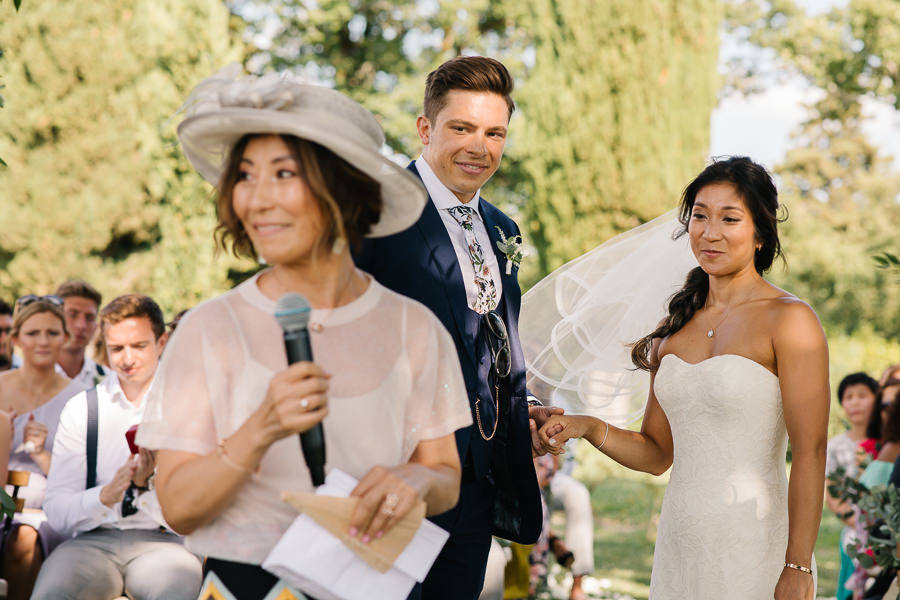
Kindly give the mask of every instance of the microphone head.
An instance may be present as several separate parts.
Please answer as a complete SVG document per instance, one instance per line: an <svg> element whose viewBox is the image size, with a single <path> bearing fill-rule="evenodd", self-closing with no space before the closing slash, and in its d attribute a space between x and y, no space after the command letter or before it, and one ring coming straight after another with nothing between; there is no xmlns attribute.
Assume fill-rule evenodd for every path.
<svg viewBox="0 0 900 600"><path fill-rule="evenodd" d="M275 317L282 329L287 332L295 331L307 328L310 317L310 313L311 307L307 299L298 293L287 293L280 297L276 304Z"/></svg>

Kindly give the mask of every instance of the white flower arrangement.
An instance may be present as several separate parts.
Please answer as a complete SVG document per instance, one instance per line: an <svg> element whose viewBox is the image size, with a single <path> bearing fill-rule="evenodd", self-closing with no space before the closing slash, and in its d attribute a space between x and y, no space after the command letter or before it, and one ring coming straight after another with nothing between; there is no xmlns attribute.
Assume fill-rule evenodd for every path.
<svg viewBox="0 0 900 600"><path fill-rule="evenodd" d="M523 241L521 235L507 236L499 226L495 226L500 235L501 241L496 242L498 249L503 252L507 260L506 267L506 274L510 276L513 264L519 269L522 260L528 253L527 248L524 247Z"/></svg>

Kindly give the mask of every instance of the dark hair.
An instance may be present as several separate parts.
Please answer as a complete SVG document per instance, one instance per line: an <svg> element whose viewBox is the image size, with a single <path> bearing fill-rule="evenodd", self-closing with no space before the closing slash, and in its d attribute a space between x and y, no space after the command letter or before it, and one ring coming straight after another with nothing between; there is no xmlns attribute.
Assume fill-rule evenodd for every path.
<svg viewBox="0 0 900 600"><path fill-rule="evenodd" d="M878 390L878 383L874 378L863 372L857 372L848 375L843 378L839 384L838 388L837 397L839 402L842 406L844 394L848 387L861 384L869 388L873 394L877 394Z"/></svg>
<svg viewBox="0 0 900 600"><path fill-rule="evenodd" d="M446 95L453 90L461 90L477 92L488 92L498 94L506 101L509 117L515 111L515 105L511 97L514 86L514 80L504 65L495 59L481 56L460 56L445 62L427 75L424 99L424 116L433 123L438 114L446 106Z"/></svg>
<svg viewBox="0 0 900 600"><path fill-rule="evenodd" d="M117 324L129 318L147 318L150 322L154 334L157 341L165 332L166 326L162 311L157 303L149 297L141 294L128 294L117 297L113 300L100 311L100 318L101 336L106 326Z"/></svg>
<svg viewBox="0 0 900 600"><path fill-rule="evenodd" d="M876 395L875 409L873 411L873 416L878 412L877 425L877 430L873 422L874 419L870 418L869 426L867 426L866 437L880 438L883 443L900 441L900 404L896 400L887 407L887 413L885 423L881 424L881 412L884 393L888 388L900 386L900 379L890 379L879 389Z"/></svg>
<svg viewBox="0 0 900 600"><path fill-rule="evenodd" d="M13 311L12 307L4 300L0 299L0 315L12 315Z"/></svg>
<svg viewBox="0 0 900 600"><path fill-rule="evenodd" d="M321 145L290 135L280 135L298 164L304 182L317 202L325 223L323 231L318 243L319 247L329 247L339 238L345 238L353 248L358 247L363 238L380 218L383 206L380 183ZM217 244L225 251L230 241L234 256L257 259L257 254L233 207L233 192L241 172L241 162L248 143L254 138L277 134L249 134L242 137L231 150L218 187L217 213L219 222L216 231Z"/></svg>
<svg viewBox="0 0 900 600"><path fill-rule="evenodd" d="M59 286L54 294L64 299L71 297L81 297L93 301L99 309L102 303L102 295L92 286L88 283L82 280L68 280Z"/></svg>
<svg viewBox="0 0 900 600"><path fill-rule="evenodd" d="M679 220L683 227L678 236L684 235L687 231L696 197L701 190L711 184L724 183L731 184L746 206L751 215L759 248L754 255L754 267L758 273L763 274L770 268L776 256L783 256L777 232L779 204L777 190L770 175L765 168L746 157L738 156L714 160L684 189L681 202ZM648 370L652 368L649 358L653 338L664 338L677 332L689 322L695 313L703 307L706 301L709 288L709 277L699 266L688 273L684 286L669 299L668 313L663 323L651 333L633 344L631 353L632 361L639 369Z"/></svg>

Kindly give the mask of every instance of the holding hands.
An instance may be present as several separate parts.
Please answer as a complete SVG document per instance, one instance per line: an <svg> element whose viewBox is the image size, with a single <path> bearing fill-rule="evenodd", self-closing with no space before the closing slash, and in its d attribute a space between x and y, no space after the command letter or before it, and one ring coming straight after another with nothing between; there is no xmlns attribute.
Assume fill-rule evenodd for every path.
<svg viewBox="0 0 900 600"><path fill-rule="evenodd" d="M543 452L558 455L565 452L565 444L569 439L587 437L591 439L599 426L601 437L606 426L605 422L586 415L569 415L555 414L549 417L538 432L539 441Z"/></svg>

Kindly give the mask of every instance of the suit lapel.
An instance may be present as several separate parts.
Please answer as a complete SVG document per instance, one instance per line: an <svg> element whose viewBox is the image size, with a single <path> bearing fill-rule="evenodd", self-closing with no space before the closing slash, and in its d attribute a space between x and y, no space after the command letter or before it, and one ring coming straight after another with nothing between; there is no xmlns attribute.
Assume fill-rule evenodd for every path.
<svg viewBox="0 0 900 600"><path fill-rule="evenodd" d="M496 257L505 296L508 289L510 290L512 282L516 281L517 275L516 269L511 269L507 275L507 264L508 260L505 254L501 251L496 244L501 241L498 226L506 237L510 237L515 232L505 230L493 217L493 212L491 208L483 198L479 198L479 207L490 241L491 247Z"/></svg>
<svg viewBox="0 0 900 600"><path fill-rule="evenodd" d="M474 367L478 365L476 358L474 341L478 332L479 316L469 308L465 287L458 259L446 228L436 207L429 197L417 226L425 245L429 250L432 263L436 270L444 288L457 329L460 333L467 353ZM413 162L408 168L418 176Z"/></svg>

